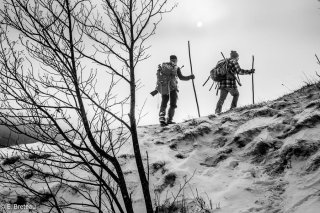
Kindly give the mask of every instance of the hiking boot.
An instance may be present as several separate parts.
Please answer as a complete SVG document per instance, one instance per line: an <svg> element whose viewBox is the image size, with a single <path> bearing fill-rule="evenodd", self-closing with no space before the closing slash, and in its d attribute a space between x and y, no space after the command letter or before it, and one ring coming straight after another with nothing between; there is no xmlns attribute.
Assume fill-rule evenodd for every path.
<svg viewBox="0 0 320 213"><path fill-rule="evenodd" d="M166 122L162 121L160 121L160 126L163 127L168 125Z"/></svg>
<svg viewBox="0 0 320 213"><path fill-rule="evenodd" d="M159 121L161 126L165 126L166 124L166 120L162 112L159 117Z"/></svg>
<svg viewBox="0 0 320 213"><path fill-rule="evenodd" d="M172 124L176 124L176 122L171 121L173 120L168 120L167 123L167 125Z"/></svg>

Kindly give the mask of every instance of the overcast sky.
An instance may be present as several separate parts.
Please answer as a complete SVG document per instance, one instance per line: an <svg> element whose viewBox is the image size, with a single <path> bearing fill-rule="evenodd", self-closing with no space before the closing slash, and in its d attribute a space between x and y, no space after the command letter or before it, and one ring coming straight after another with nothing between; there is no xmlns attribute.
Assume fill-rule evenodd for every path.
<svg viewBox="0 0 320 213"><path fill-rule="evenodd" d="M165 14L154 36L148 41L151 47L147 52L152 56L147 60L143 61L137 68L137 77L141 79L143 87L137 92L138 110L145 103L143 112L148 114L140 121L139 125L152 124L158 124L158 115L161 99L159 95L152 97L149 93L156 87L156 73L158 64L169 61L169 55L174 54L178 56L178 66L185 65L181 72L185 75L190 75L190 69L187 43L191 41L191 52L195 84L202 116L213 115L218 98L214 89L209 91L212 81L203 87L202 85L209 75L210 70L214 67L217 61L222 59L221 52L228 57L231 50L236 50L240 55L239 65L244 69L251 69L252 55L255 55L255 65L256 73L254 77L256 103L275 99L302 86L307 77L316 78L315 72L320 73L320 67L316 62L315 54L320 55L320 2L316 0L188 0L175 0L179 4L171 13ZM188 119L197 117L197 110L191 81L179 81L179 95L178 106L174 120L178 122ZM251 75L240 76L243 86L239 87L240 96L238 106L252 104ZM228 110L232 99L229 94L222 110ZM128 89L116 92L123 93Z"/></svg>
<svg viewBox="0 0 320 213"><path fill-rule="evenodd" d="M263 101L275 99L302 86L307 76L315 79L315 71L320 71L320 67L316 62L315 54L320 55L320 2L316 0L189 0L178 0L179 5L169 14L165 15L155 35L149 42L152 46L149 51L151 58L140 65L137 73L143 83L144 87L138 91L138 100L140 107L147 97L144 113L148 113L140 124L151 124L158 123L158 114L161 97L157 96L153 97L148 93L155 88L157 65L168 60L171 54L176 54L178 58L178 66L185 65L181 72L185 75L190 75L190 69L187 44L188 39L191 43L191 51L193 70L196 77L195 82L202 117L213 113L218 97L213 90L209 91L212 81L202 88L202 85L217 61L223 58L219 52L223 52L225 56L229 56L230 50L236 50L240 55L239 65L244 69L251 69L252 55L255 55L255 65L256 73L254 77L256 103ZM191 118L197 117L197 110L191 81L179 81L179 97L175 120L179 122ZM239 87L240 95L238 106L252 104L251 76L240 76L243 86ZM230 108L231 96L229 95L224 105L224 110Z"/></svg>

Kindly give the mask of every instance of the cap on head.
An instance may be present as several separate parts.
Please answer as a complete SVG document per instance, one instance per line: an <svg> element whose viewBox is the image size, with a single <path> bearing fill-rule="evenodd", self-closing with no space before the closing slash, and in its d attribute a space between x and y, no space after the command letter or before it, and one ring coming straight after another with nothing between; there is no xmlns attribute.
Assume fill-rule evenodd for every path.
<svg viewBox="0 0 320 213"><path fill-rule="evenodd" d="M233 58L238 58L239 56L239 55L236 51L232 50L230 54L230 57Z"/></svg>
<svg viewBox="0 0 320 213"><path fill-rule="evenodd" d="M170 58L170 60L177 60L177 56L173 55L171 55Z"/></svg>

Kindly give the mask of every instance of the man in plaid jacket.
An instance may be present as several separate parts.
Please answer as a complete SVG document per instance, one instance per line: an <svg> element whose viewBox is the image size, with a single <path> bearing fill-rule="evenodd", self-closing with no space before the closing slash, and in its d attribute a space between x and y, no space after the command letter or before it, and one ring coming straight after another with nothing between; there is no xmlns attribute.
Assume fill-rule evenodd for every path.
<svg viewBox="0 0 320 213"><path fill-rule="evenodd" d="M230 109L237 107L237 104L239 96L239 92L237 88L237 76L235 76L239 74L241 75L250 74L254 73L255 69L247 70L241 69L238 62L239 58L239 54L235 51L231 51L230 55L230 59L228 59L228 71L232 74L226 75L226 79L224 79L219 82L220 96L219 100L217 104L215 112L216 114L220 114L222 109L223 104L229 92L232 96L233 96L233 98Z"/></svg>

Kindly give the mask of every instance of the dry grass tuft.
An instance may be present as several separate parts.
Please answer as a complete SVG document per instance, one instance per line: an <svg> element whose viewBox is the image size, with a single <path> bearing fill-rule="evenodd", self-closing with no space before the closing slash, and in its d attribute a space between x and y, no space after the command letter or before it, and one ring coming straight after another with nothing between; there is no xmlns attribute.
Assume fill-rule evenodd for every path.
<svg viewBox="0 0 320 213"><path fill-rule="evenodd" d="M2 165L6 166L4 165L10 165L14 164L20 160L20 157L18 156L14 156L4 159L4 162L3 160Z"/></svg>

